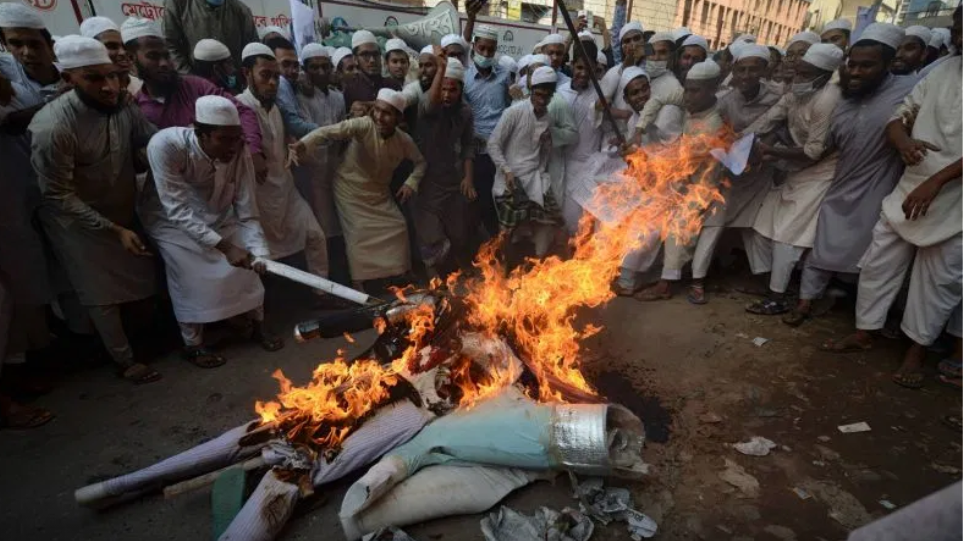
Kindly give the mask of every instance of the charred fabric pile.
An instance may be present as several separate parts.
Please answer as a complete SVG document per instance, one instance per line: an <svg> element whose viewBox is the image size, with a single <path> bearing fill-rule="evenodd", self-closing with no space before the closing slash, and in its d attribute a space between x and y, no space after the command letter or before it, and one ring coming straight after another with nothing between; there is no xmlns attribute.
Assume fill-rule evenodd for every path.
<svg viewBox="0 0 963 541"><path fill-rule="evenodd" d="M598 307L613 297L610 286L625 255L660 237L688 243L700 229L703 218L722 197L704 149L724 146L725 142L692 138L659 153L630 155L628 169L614 167L583 200L589 210L571 244L572 257L533 260L510 272L502 266L498 241L485 246L476 261L474 277L433 283L427 291L400 293L395 301L298 326L301 339L375 327L379 336L368 350L351 360L340 357L317 366L308 385L296 386L279 371L274 372L281 389L275 400L254 404L259 418L228 431L215 439L138 471L79 489L75 499L85 506L102 507L162 489L169 496L211 483L226 471L249 470L266 472L257 487L219 538L223 540L269 540L278 535L299 501L309 497L321 486L368 466L367 472L347 490L339 514L346 537L352 541L372 532L454 514L480 513L494 506L512 490L561 471L578 474L638 479L647 472L641 454L644 438L643 423L628 410L599 396L580 371L581 342L602 328L575 323L577 309ZM627 506L627 493L600 490L579 492L583 513L603 524L617 516L651 535L655 528ZM511 530L518 514L505 508L482 521L483 534ZM574 521L566 539L588 539L592 521L563 514ZM531 523L557 521L559 514L545 508Z"/></svg>

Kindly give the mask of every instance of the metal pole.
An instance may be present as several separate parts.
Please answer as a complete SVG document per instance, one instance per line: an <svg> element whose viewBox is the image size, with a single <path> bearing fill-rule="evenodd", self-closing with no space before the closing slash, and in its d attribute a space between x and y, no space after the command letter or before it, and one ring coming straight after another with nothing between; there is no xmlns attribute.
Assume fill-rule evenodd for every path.
<svg viewBox="0 0 963 541"><path fill-rule="evenodd" d="M604 95L594 69L588 69L590 79L597 94L602 107L603 116L610 124L615 133L620 145L625 145L627 141L616 123L611 111L610 105ZM590 61L590 65L594 67L596 58L589 59L583 45L578 37L575 27L563 0L555 0L563 18L574 44L578 49L582 57Z"/></svg>

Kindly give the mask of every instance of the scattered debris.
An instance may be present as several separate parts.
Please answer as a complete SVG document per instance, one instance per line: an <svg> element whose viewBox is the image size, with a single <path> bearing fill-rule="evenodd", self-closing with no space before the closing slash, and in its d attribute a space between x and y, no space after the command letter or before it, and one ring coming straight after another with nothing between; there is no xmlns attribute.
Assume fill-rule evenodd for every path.
<svg viewBox="0 0 963 541"><path fill-rule="evenodd" d="M813 446L818 452L821 458L830 461L835 460L839 460L841 457L841 455L833 450L827 447L822 445L817 444Z"/></svg>
<svg viewBox="0 0 963 541"><path fill-rule="evenodd" d="M792 448L786 445L784 445L780 448L785 452L792 452Z"/></svg>
<svg viewBox="0 0 963 541"><path fill-rule="evenodd" d="M735 335L738 338L748 339L749 337L747 334L740 332Z"/></svg>
<svg viewBox="0 0 963 541"><path fill-rule="evenodd" d="M796 541L796 535L794 531L787 527L776 525L769 525L764 528L764 531L783 541Z"/></svg>
<svg viewBox="0 0 963 541"><path fill-rule="evenodd" d="M604 482L602 478L590 478L578 483L573 477L573 483L575 483L575 496L580 502L580 511L603 525L607 525L613 522L626 522L628 530L634 539L649 538L655 535L657 528L656 522L651 518L633 508L631 494L628 489L615 487L604 487Z"/></svg>
<svg viewBox="0 0 963 541"><path fill-rule="evenodd" d="M807 479L801 486L830 508L829 516L841 524L848 530L853 530L873 520L872 516L863 506L856 497L830 482Z"/></svg>
<svg viewBox="0 0 963 541"><path fill-rule="evenodd" d="M416 541L401 529L394 527L386 527L378 530L363 537L362 541Z"/></svg>
<svg viewBox="0 0 963 541"><path fill-rule="evenodd" d="M822 442L827 442L831 441L831 438L827 436L823 435L819 436L816 439Z"/></svg>
<svg viewBox="0 0 963 541"><path fill-rule="evenodd" d="M568 508L558 512L546 507L540 507L533 516L524 515L504 505L481 520L481 530L487 541L588 541L595 529L591 519L575 510Z"/></svg>
<svg viewBox="0 0 963 541"><path fill-rule="evenodd" d="M879 504L888 510L892 510L897 508L897 505L896 505L890 501L885 499L879 501Z"/></svg>
<svg viewBox="0 0 963 541"><path fill-rule="evenodd" d="M812 498L812 495L804 489L797 487L793 487L792 490L800 499L805 500Z"/></svg>
<svg viewBox="0 0 963 541"><path fill-rule="evenodd" d="M777 417L781 415L780 409L759 407L755 408L754 412L756 416L766 418Z"/></svg>
<svg viewBox="0 0 963 541"><path fill-rule="evenodd" d="M871 427L865 422L851 423L853 424L842 425L838 426L838 430L843 433L853 433L866 432L871 431Z"/></svg>
<svg viewBox="0 0 963 541"><path fill-rule="evenodd" d="M758 480L747 472L746 470L736 463L728 459L724 459L725 461L726 469L719 474L720 479L740 490L746 497L758 497L760 486Z"/></svg>
<svg viewBox="0 0 963 541"><path fill-rule="evenodd" d="M757 436L753 436L749 441L730 445L739 452L745 455L754 456L764 456L768 455L770 451L778 446L776 443L766 438Z"/></svg>
<svg viewBox="0 0 963 541"><path fill-rule="evenodd" d="M935 470L942 473L953 475L957 475L961 473L961 469L956 467L938 463L934 462L930 466Z"/></svg>
<svg viewBox="0 0 963 541"><path fill-rule="evenodd" d="M699 420L704 423L715 424L720 422L724 419L717 414L713 412L707 412L699 417Z"/></svg>
<svg viewBox="0 0 963 541"><path fill-rule="evenodd" d="M761 347L771 340L761 337L757 337L752 340L753 344L757 346L757 347Z"/></svg>
<svg viewBox="0 0 963 541"><path fill-rule="evenodd" d="M816 460L812 461L812 463L813 465L821 467L823 467L827 464L823 461Z"/></svg>

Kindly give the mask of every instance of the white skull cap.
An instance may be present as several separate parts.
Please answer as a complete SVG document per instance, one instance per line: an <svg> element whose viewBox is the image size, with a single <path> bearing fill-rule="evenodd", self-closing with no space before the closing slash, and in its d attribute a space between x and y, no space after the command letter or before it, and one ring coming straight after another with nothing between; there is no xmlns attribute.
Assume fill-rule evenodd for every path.
<svg viewBox="0 0 963 541"><path fill-rule="evenodd" d="M100 65L108 65L112 64L105 46L95 39L76 35L68 35L57 40L54 44L54 52L57 58L57 67L61 70L67 70L84 67Z"/></svg>
<svg viewBox="0 0 963 541"><path fill-rule="evenodd" d="M197 99L195 103L195 122L215 126L240 126L240 121L239 114L235 105L228 99L224 97L215 95L206 95Z"/></svg>
<svg viewBox="0 0 963 541"><path fill-rule="evenodd" d="M95 16L86 19L81 23L79 31L81 36L85 37L94 38L106 31L115 31L120 32L120 28L112 19L101 16Z"/></svg>

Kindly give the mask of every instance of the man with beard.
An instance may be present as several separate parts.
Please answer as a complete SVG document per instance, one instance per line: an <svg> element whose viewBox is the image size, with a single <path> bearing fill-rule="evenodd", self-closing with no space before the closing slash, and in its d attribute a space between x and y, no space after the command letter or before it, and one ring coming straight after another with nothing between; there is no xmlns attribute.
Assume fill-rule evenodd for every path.
<svg viewBox="0 0 963 541"><path fill-rule="evenodd" d="M929 28L922 26L910 26L905 29L905 34L898 48L890 69L894 75L910 75L915 74L925 65L927 56L927 44L932 36Z"/></svg>
<svg viewBox="0 0 963 541"><path fill-rule="evenodd" d="M358 30L352 36L352 53L360 69L355 76L345 81L343 90L346 106L350 111L355 102L359 102L366 112L372 108L380 90L386 88L397 91L401 90L402 86L394 79L382 76L381 52L376 37L368 30Z"/></svg>
<svg viewBox="0 0 963 541"><path fill-rule="evenodd" d="M413 214L419 254L430 276L438 276L451 256L460 268L470 268L476 224L471 212L471 203L477 196L473 182L474 137L471 110L462 100L464 68L456 58L449 59L437 58L433 81L427 92L420 98L418 109L419 120L416 138L427 165L425 175L413 200Z"/></svg>
<svg viewBox="0 0 963 541"><path fill-rule="evenodd" d="M263 271L263 263L254 260L269 257L270 252L259 222L255 194L255 175L249 151L243 144L243 132L237 108L226 97L207 95L196 100L194 127L172 127L160 131L149 141L148 156L154 182L147 185L141 215L165 262L169 292L184 344L183 357L199 368L213 368L223 365L227 360L204 346L204 324L241 316L250 339L268 352L283 348L283 341L268 335L264 328L263 287L257 273Z"/></svg>
<svg viewBox="0 0 963 541"><path fill-rule="evenodd" d="M112 61L119 68L122 88L126 88L128 94L132 96L136 94L144 84L137 76L130 75L133 65L130 57L125 49L119 27L110 19L106 17L96 16L84 20L80 26L80 36L96 39L104 44Z"/></svg>
<svg viewBox="0 0 963 541"><path fill-rule="evenodd" d="M883 201L881 213L872 233L872 240L862 260L856 310L856 332L840 341L825 343L823 348L837 352L864 351L872 347L872 332L883 328L888 311L896 299L908 270L912 267L901 330L913 341L892 381L904 387L917 388L923 385L922 366L929 347L944 330L956 338L956 351L960 352L960 338L963 334L963 318L961 314L961 281L963 277L961 258L961 230L963 226L963 211L960 202L963 197L963 163L961 159L963 106L960 81L963 76L963 62L958 52L928 76L920 80L893 115L886 128L888 142L897 149L907 167L894 189ZM963 8L957 7L953 13L952 42L960 50ZM942 363L940 370L959 376L959 363Z"/></svg>
<svg viewBox="0 0 963 541"><path fill-rule="evenodd" d="M237 70L230 52L226 45L214 39L202 39L194 46L192 75L203 78L233 95L237 94L243 90L244 86L242 81L237 75Z"/></svg>
<svg viewBox="0 0 963 541"><path fill-rule="evenodd" d="M421 98L431 87L438 69L439 58L444 56L443 52L439 57L435 55L434 45L426 45L420 52L418 62L418 79L405 85L402 92L406 99L406 103L409 108L414 105L418 104Z"/></svg>
<svg viewBox="0 0 963 541"><path fill-rule="evenodd" d="M184 74L190 73L193 67L192 52L196 44L202 39L215 39L225 44L231 52L235 65L239 65L241 51L246 44L259 41L251 10L240 0L165 0L163 19L164 38L176 70Z"/></svg>
<svg viewBox="0 0 963 541"><path fill-rule="evenodd" d="M823 29L820 38L821 43L828 43L838 46L844 53L848 50L851 32L853 27L852 22L847 19L837 19L826 24Z"/></svg>
<svg viewBox="0 0 963 541"><path fill-rule="evenodd" d="M363 288L364 281L394 278L407 274L411 260L406 222L389 189L394 170L406 159L414 163L413 171L395 195L401 203L407 202L416 192L426 169L425 161L412 138L398 128L405 108L405 98L400 92L385 88L380 90L373 104L371 115L347 120L338 124L319 128L290 146L290 159L297 164L322 144L345 140L348 144L337 171L334 187L335 199L344 234L351 276L357 288Z"/></svg>
<svg viewBox="0 0 963 541"><path fill-rule="evenodd" d="M846 69L840 73L843 99L836 108L831 124L830 141L840 154L834 178L821 204L812 251L806 260L802 276L799 303L794 311L784 316L783 321L795 327L810 317L812 301L822 296L834 274L858 275L860 259L872 241L872 229L878 219L883 199L892 191L903 171L901 160L886 140L885 128L893 112L913 88L917 78L893 76L889 73L897 48L904 39L904 30L892 24L875 23L868 26L850 49Z"/></svg>
<svg viewBox="0 0 963 541"><path fill-rule="evenodd" d="M309 272L324 277L328 276L328 265L325 236L309 206L296 189L292 175L287 166L284 125L279 111L275 104L280 76L279 63L269 46L257 42L247 45L242 53L242 71L247 83L247 90L238 96L238 100L256 112L259 118L263 144L268 170L265 180L259 183L255 191L259 219L270 254L270 258L275 260L291 256L299 252L304 252Z"/></svg>
<svg viewBox="0 0 963 541"><path fill-rule="evenodd" d="M844 54L836 45L816 43L810 46L800 60L795 62L792 90L743 131L761 136L786 127L791 138L791 146L770 145L757 138L755 151L764 160L784 160L792 170L778 188L769 191L753 225L754 232L746 246L752 273L756 275L770 273L768 297L747 307L748 312L763 315L777 315L791 311L784 298L793 269L805 251L813 246L820 205L832 182L838 158L829 140L833 112L841 99L841 90L831 79L842 61Z"/></svg>
<svg viewBox="0 0 963 541"><path fill-rule="evenodd" d="M707 59L708 51L708 43L704 37L697 35L688 35L682 42L677 54L677 60L675 66L675 74L678 80L684 81L687 73L692 66Z"/></svg>
<svg viewBox="0 0 963 541"><path fill-rule="evenodd" d="M304 119L300 114L297 97L298 93L314 94L313 86L306 82L302 85L300 81L300 61L293 45L289 40L282 36L277 36L265 40L264 45L270 50L278 65L281 77L276 100L281 115L288 135L295 137L301 137L319 126Z"/></svg>
<svg viewBox="0 0 963 541"><path fill-rule="evenodd" d="M55 51L65 80L73 89L52 102L34 117L29 129L32 135L32 160L45 199L38 212L54 253L66 271L69 279L123 378L136 383L147 383L160 379L160 374L136 361L122 325L121 305L151 298L156 293L155 264L139 234L135 205L137 194L134 160L135 152L147 144L155 129L134 105L121 98L119 70L112 62L104 45L96 40L79 36L67 36L57 41Z"/></svg>
<svg viewBox="0 0 963 541"><path fill-rule="evenodd" d="M12 83L19 83L29 95L30 106L12 119L22 125L20 132L24 129L32 116L46 101L55 97L59 92L58 88L61 78L54 64L53 40L42 19L35 11L20 3L4 2L0 4L0 42L9 54L0 53L0 75Z"/></svg>
<svg viewBox="0 0 963 541"><path fill-rule="evenodd" d="M456 58L465 65L469 65L470 60L467 55L470 49L470 45L466 39L457 34L449 34L442 37L440 44L445 57L450 58ZM470 8L468 12L469 21L473 23L474 19ZM469 33L466 37L472 37ZM466 24L466 33L468 29Z"/></svg>
<svg viewBox="0 0 963 541"><path fill-rule="evenodd" d="M241 118L245 137L254 161L255 170L259 178L263 178L266 168L261 146L261 136L256 113L244 105L240 105L230 93L199 77L179 74L176 70L156 22L145 19L129 18L122 24L121 31L125 46L133 58L137 74L145 83L134 99L147 119L159 129L171 127L186 127L194 124L195 104L199 96L218 95L226 98L236 105Z"/></svg>
<svg viewBox="0 0 963 541"><path fill-rule="evenodd" d="M565 63L567 59L567 43L564 37L559 34L549 34L540 42L541 50L541 54L545 54L549 58L551 67L555 70L558 77L558 85L567 83L570 78L564 73Z"/></svg>

